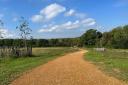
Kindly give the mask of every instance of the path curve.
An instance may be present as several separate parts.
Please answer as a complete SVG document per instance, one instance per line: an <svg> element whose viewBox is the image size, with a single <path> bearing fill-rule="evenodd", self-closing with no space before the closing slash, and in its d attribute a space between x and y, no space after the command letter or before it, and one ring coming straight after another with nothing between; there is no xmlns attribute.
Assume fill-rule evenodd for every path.
<svg viewBox="0 0 128 85"><path fill-rule="evenodd" d="M10 85L126 85L122 82L120 81L115 78L111 77L108 76L103 73L94 65L83 59L84 54L86 51L81 50L81 51L73 53L68 54L52 61L51 61L44 65L42 65L34 69L30 72L26 74L25 74L12 82Z"/></svg>

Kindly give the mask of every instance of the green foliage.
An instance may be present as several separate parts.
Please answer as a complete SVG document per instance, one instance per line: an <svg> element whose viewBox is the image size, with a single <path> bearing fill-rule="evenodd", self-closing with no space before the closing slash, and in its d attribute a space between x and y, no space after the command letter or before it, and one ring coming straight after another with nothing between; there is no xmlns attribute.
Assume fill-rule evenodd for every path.
<svg viewBox="0 0 128 85"><path fill-rule="evenodd" d="M73 47L75 46L80 47L84 46L89 47L100 47L117 48L128 48L128 25L126 25L126 26L114 28L114 29L108 32L101 33L101 32L95 29L90 29L85 32L82 36L75 38L66 38L50 39L34 39L30 40L30 39L25 40L25 43L28 45L32 45L34 47ZM24 45L24 40L20 39L4 39L0 40L0 46L16 46L23 47ZM22 28L22 25L21 26Z"/></svg>
<svg viewBox="0 0 128 85"><path fill-rule="evenodd" d="M107 47L120 48L128 48L128 25L126 25L126 26L114 28L112 31L103 33L103 37L102 38L103 40L102 41L103 45Z"/></svg>
<svg viewBox="0 0 128 85"><path fill-rule="evenodd" d="M82 44L85 45L96 45L98 38L99 40L102 36L102 33L94 29L90 29L86 31L86 33L81 36Z"/></svg>

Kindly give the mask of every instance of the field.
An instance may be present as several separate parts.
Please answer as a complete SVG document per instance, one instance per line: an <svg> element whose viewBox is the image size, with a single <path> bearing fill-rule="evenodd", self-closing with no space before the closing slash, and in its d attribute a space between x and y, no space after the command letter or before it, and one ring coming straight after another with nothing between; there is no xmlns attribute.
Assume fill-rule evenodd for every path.
<svg viewBox="0 0 128 85"><path fill-rule="evenodd" d="M26 71L30 70L35 67L48 62L49 61L56 58L61 55L65 55L63 54L76 51L79 49L70 48L67 47L63 48L34 48L33 51L34 56L32 57L26 57L16 58L12 58L0 59L0 85L6 85L11 81L18 77L19 76L24 72L28 72Z"/></svg>
<svg viewBox="0 0 128 85"><path fill-rule="evenodd" d="M90 51L86 54L85 59L86 59L97 65L99 68L100 69L105 72L105 73L111 75L109 76L113 76L128 83L128 50L114 49L107 49L106 51L102 52L98 52L91 49L88 50Z"/></svg>

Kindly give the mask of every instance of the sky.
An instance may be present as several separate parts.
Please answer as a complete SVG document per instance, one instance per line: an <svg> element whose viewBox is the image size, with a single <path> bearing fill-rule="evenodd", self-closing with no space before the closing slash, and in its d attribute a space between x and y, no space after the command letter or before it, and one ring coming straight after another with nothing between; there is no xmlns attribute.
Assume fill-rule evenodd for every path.
<svg viewBox="0 0 128 85"><path fill-rule="evenodd" d="M28 20L30 28L32 29L32 34L34 38L46 38L44 39L53 38L66 38L79 37L89 29L96 29L102 32L109 31L113 29L114 27L121 26L128 24L128 0L0 0L0 18L4 23L4 27L1 27L0 32L3 32L3 36L6 38L19 38L19 32L16 28L17 25L18 27L19 21L19 20L21 16Z"/></svg>

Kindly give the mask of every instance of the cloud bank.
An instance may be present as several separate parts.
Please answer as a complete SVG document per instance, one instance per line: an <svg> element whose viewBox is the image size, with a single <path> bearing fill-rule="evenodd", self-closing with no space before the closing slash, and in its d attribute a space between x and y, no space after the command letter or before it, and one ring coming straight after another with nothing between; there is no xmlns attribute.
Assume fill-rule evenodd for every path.
<svg viewBox="0 0 128 85"><path fill-rule="evenodd" d="M0 40L3 36L3 38L13 38L14 36L14 34L10 33L8 29L0 29Z"/></svg>
<svg viewBox="0 0 128 85"><path fill-rule="evenodd" d="M96 23L95 19L87 17L86 13L82 13L77 11L74 9L69 9L59 4L55 3L54 3L52 4L51 4L47 6L41 10L40 10L39 14L35 15L34 14L31 18L32 22L37 23L41 23L43 24L44 22L48 22L48 24L46 24L41 27L40 28L38 31L39 33L46 32L58 32L64 30L62 31L67 30L73 30L81 28L82 28L86 29L85 28L90 26L94 26ZM75 18L75 20L71 19L72 20L68 19L68 21L62 22L64 23L56 24L50 24L50 21L53 21L50 19L56 18L54 17L60 16L61 13L64 16L62 17L63 19L70 18ZM57 22L56 20L55 22Z"/></svg>
<svg viewBox="0 0 128 85"><path fill-rule="evenodd" d="M82 27L82 28L95 25L96 23L96 21L95 20L91 18L88 18L83 20L79 20L73 21L75 22L69 21L67 22L62 24L54 25L50 26L52 25L48 26L47 26L39 30L38 32L50 32L63 30L66 29L64 30L68 30L80 28Z"/></svg>
<svg viewBox="0 0 128 85"><path fill-rule="evenodd" d="M40 11L41 12L37 15L33 15L31 19L33 22L40 22L47 21L52 19L61 13L67 10L66 9L66 8L58 4L54 3L55 4L51 4L46 7Z"/></svg>

